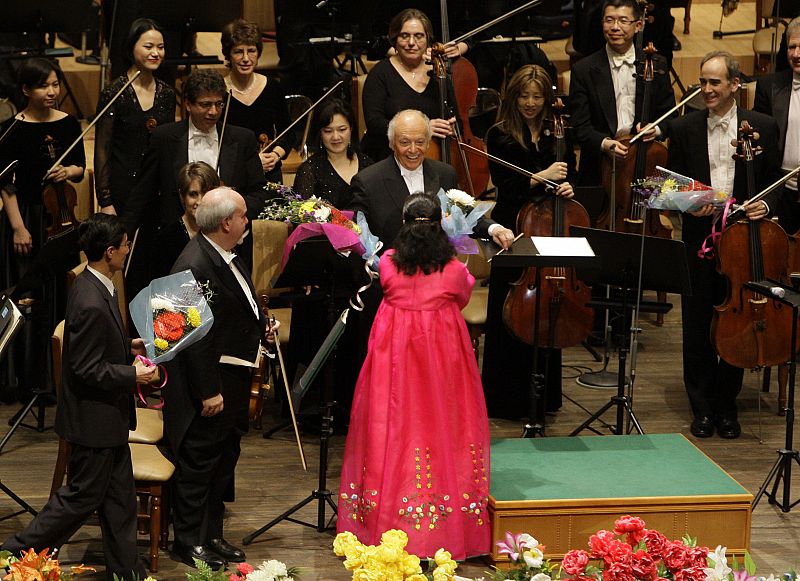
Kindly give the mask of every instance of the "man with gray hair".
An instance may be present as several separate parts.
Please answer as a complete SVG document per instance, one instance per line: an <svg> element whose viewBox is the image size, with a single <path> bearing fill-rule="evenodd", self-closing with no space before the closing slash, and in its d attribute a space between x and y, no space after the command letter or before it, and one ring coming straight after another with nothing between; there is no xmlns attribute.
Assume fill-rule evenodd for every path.
<svg viewBox="0 0 800 581"><path fill-rule="evenodd" d="M754 110L775 117L779 131L779 143L783 149L782 168L785 173L800 165L800 17L796 17L788 25L785 32L789 69L758 77L755 96ZM796 233L800 228L800 196L798 196L798 181L795 177L786 182L784 195L779 207L775 209L781 226L790 234Z"/></svg>
<svg viewBox="0 0 800 581"><path fill-rule="evenodd" d="M405 200L410 194L423 192L434 195L442 188L448 190L458 187L455 169L450 165L425 157L432 135L430 120L420 111L409 109L398 112L390 121L387 132L393 155L364 169L354 176L351 183L353 192L352 210L363 212L372 232L380 238L386 248L390 247L402 224L402 210ZM491 237L498 244L506 248L512 243L514 235L512 231L486 218L481 218L473 233L482 238Z"/></svg>
<svg viewBox="0 0 800 581"><path fill-rule="evenodd" d="M758 132L762 154L755 156L753 169L757 193L780 176L780 162L777 143L778 128L774 118L736 106L735 96L740 86L739 65L729 52L716 51L707 54L701 61L700 84L706 108L673 120L666 126L670 142L668 168L725 192L731 193L740 204L748 197L747 172L743 162L733 159L738 129L745 120ZM682 297L683 355L684 382L694 417L690 429L695 438L711 437L716 429L721 438L738 438L741 432L737 417L736 398L742 386L743 370L729 364L718 356L709 336L714 305L724 302L726 282L717 272L714 261L698 257L698 252L711 230L715 207L708 205L697 211L683 215L683 236L690 268L692 295ZM774 192L761 201L747 205L746 215L749 220L763 219L777 204L781 192Z"/></svg>
<svg viewBox="0 0 800 581"><path fill-rule="evenodd" d="M232 484L240 449L240 438L248 429L249 385L267 325L263 314L257 303L255 290L247 271L232 250L241 241L248 223L245 199L233 189L222 187L207 192L197 210L196 218L200 231L187 245L173 266L172 273L189 269L205 291L215 320L208 335L183 351L169 365L170 389L165 391L164 421L166 437L176 465L172 501L174 516L174 553L184 562L192 566L194 559L199 559L218 569L229 561L240 562L245 560L244 552L223 539L224 499Z"/></svg>

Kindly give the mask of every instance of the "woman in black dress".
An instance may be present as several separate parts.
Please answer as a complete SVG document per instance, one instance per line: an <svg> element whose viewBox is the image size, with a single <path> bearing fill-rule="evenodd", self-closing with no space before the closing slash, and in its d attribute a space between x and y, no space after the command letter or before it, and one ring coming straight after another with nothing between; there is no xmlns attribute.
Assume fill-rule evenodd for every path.
<svg viewBox="0 0 800 581"><path fill-rule="evenodd" d="M486 144L489 153L549 180L560 181L574 177L575 157L571 144L567 141L565 162L556 162L554 137L546 122L551 114L551 105L554 99L551 79L541 66L527 64L517 71L507 85L498 114L498 122L487 131ZM516 419L527 415L532 357L532 348L509 334L502 320L503 305L511 283L519 278L521 269L502 268L491 271L482 377L490 416ZM497 190L497 201L491 217L502 224L516 225L517 214L525 204L547 195L541 183L497 164L490 163L490 173ZM546 404L548 412L561 408L561 383L560 350L552 349L550 353L549 383L546 387ZM569 199L574 195L569 181L563 181L555 193ZM544 371L544 349L541 349L539 370Z"/></svg>
<svg viewBox="0 0 800 581"><path fill-rule="evenodd" d="M143 158L148 146L151 133L156 126L175 121L176 96L173 88L153 76L164 60L165 49L162 29L151 19L138 19L132 23L126 42L124 54L128 64L128 71L111 83L101 94L97 110L98 114L129 80L139 71L139 76L120 96L96 125L94 163L97 199L102 212L123 216L128 196L138 182Z"/></svg>
<svg viewBox="0 0 800 581"><path fill-rule="evenodd" d="M353 117L350 108L337 99L324 104L315 115L311 146L314 154L299 166L294 183L294 190L305 198L313 196L324 199L340 209L346 209L351 201L350 181L354 175L372 163L370 159L358 151L357 145L352 142Z"/></svg>
<svg viewBox="0 0 800 581"><path fill-rule="evenodd" d="M223 28L221 37L222 51L230 71L225 78L226 85L232 93L227 118L227 123L252 130L263 145L271 141L288 127L290 120L284 92L277 78L269 78L254 71L263 50L261 33L255 23L239 19L228 24ZM268 182L282 183L281 162L295 145L291 131L276 144L272 144L269 150L260 153L261 163Z"/></svg>
<svg viewBox="0 0 800 581"><path fill-rule="evenodd" d="M363 90L362 103L367 130L361 142L362 150L374 161L379 161L391 155L387 135L388 124L392 117L401 110L414 109L421 111L430 118L434 137L443 138L451 134L450 120L440 118L440 102L437 84L430 78L431 65L426 63L425 53L432 44L433 34L432 24L424 13L415 9L407 9L394 16L389 25L388 37L395 52L377 63L368 74ZM449 52L466 50L465 43L459 43L458 47L451 48Z"/></svg>

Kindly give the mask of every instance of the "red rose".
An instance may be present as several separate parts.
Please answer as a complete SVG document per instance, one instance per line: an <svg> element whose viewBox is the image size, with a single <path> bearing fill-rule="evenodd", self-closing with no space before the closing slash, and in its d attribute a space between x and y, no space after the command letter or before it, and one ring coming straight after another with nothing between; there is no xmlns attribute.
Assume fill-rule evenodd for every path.
<svg viewBox="0 0 800 581"><path fill-rule="evenodd" d="M688 552L688 548L679 541L672 541L665 546L662 557L665 565L672 573L683 568L687 560Z"/></svg>
<svg viewBox="0 0 800 581"><path fill-rule="evenodd" d="M236 566L236 571L240 574L246 577L250 573L251 573L256 569L247 563L238 563Z"/></svg>
<svg viewBox="0 0 800 581"><path fill-rule="evenodd" d="M604 581L635 581L635 578L631 569L630 565L618 562L614 562L607 565L602 574Z"/></svg>
<svg viewBox="0 0 800 581"><path fill-rule="evenodd" d="M651 580L657 578L657 567L655 562L651 556L646 552L642 550L637 550L632 556L631 564L634 575L639 579L646 579Z"/></svg>
<svg viewBox="0 0 800 581"><path fill-rule="evenodd" d="M645 523L641 518L628 515L626 515L619 518L615 523L614 533L618 535L627 535L627 542L633 546L637 545L642 538L645 528Z"/></svg>
<svg viewBox="0 0 800 581"><path fill-rule="evenodd" d="M607 563L622 563L629 566L631 562L632 551L631 547L627 544L615 539L614 541L609 544L604 560Z"/></svg>
<svg viewBox="0 0 800 581"><path fill-rule="evenodd" d="M583 550L570 550L564 557L562 561L562 567L569 575L578 575L584 572L589 560L589 556L587 552Z"/></svg>
<svg viewBox="0 0 800 581"><path fill-rule="evenodd" d="M707 576L704 570L706 565L702 566L693 565L691 566L674 572L675 581L705 581Z"/></svg>
<svg viewBox="0 0 800 581"><path fill-rule="evenodd" d="M687 564L692 566L707 567L707 557L709 551L707 547L692 547L687 549Z"/></svg>
<svg viewBox="0 0 800 581"><path fill-rule="evenodd" d="M669 540L661 533L655 530L649 530L645 529L643 532L643 539L648 553L655 559L660 559L662 558L665 546L669 543Z"/></svg>
<svg viewBox="0 0 800 581"><path fill-rule="evenodd" d="M590 537L589 542L592 558L604 558L608 550L608 548L611 543L616 541L614 534L606 530L601 530Z"/></svg>
<svg viewBox="0 0 800 581"><path fill-rule="evenodd" d="M154 331L156 336L171 342L178 341L183 335L186 322L182 313L167 311L162 311L156 318L154 322Z"/></svg>

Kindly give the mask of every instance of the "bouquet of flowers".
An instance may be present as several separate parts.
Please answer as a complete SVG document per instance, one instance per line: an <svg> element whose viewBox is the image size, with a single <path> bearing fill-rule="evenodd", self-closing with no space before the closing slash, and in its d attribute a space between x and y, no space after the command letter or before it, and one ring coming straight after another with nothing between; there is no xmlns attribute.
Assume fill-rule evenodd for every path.
<svg viewBox="0 0 800 581"><path fill-rule="evenodd" d="M478 254L477 244L470 237L477 223L493 206L494 202L477 201L470 195L460 190L453 189L446 191L441 188L437 195L440 202L442 214L442 227L459 254Z"/></svg>
<svg viewBox="0 0 800 581"><path fill-rule="evenodd" d="M352 572L354 581L365 579L392 579L408 581L451 581L455 579L456 562L452 560L451 554L443 549L439 549L429 564L429 576L422 573L419 557L408 554L405 550L408 540L407 534L401 530L393 529L382 533L380 546L363 545L354 534L347 532L339 533L334 540L333 547L336 556L345 557L344 565L347 570Z"/></svg>
<svg viewBox="0 0 800 581"><path fill-rule="evenodd" d="M214 319L208 302L213 299L211 289L202 287L195 279L190 270L180 272L153 280L148 287L139 292L130 305L130 314L140 336L144 340L148 358L156 364L168 361L174 358L180 350L196 342L205 336L213 324Z"/></svg>
<svg viewBox="0 0 800 581"><path fill-rule="evenodd" d="M292 581L300 576L300 570L296 567L289 568L282 562L275 560L264 561L255 568L247 563L236 563L234 571L229 571L222 568L215 572L206 562L194 558L196 570L186 573L188 581Z"/></svg>
<svg viewBox="0 0 800 581"><path fill-rule="evenodd" d="M646 201L649 208L663 210L674 210L685 212L695 211L709 204L719 207L724 206L731 197L730 194L717 190L700 182L662 167L658 166L656 174L632 184L632 191Z"/></svg>
<svg viewBox="0 0 800 581"><path fill-rule="evenodd" d="M343 212L337 209L325 200L313 196L307 199L296 193L288 186L280 184L268 184L265 189L279 193L280 197L268 200L258 219L283 221L295 225L311 223L323 224L328 223L343 227L357 234L361 233L360 229L356 223Z"/></svg>
<svg viewBox="0 0 800 581"><path fill-rule="evenodd" d="M22 552L19 559L8 551L0 551L0 569L7 568L10 572L1 579L5 581L29 581L33 580L54 581L71 581L73 577L85 572L96 572L95 569L81 565L72 566L70 571L63 571L58 561L47 548L38 553L33 549Z"/></svg>
<svg viewBox="0 0 800 581"><path fill-rule="evenodd" d="M515 534L507 532L505 540L497 543L499 553L507 555L514 566L507 570L500 570L496 568L490 573L491 578L501 581L551 581L554 567L549 560L544 560L544 554L545 546L540 544L536 539L527 533Z"/></svg>

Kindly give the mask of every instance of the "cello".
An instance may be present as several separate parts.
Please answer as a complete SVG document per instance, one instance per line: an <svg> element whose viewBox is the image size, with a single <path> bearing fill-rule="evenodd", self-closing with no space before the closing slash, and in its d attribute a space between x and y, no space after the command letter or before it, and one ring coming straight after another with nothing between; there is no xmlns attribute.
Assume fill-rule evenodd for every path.
<svg viewBox="0 0 800 581"><path fill-rule="evenodd" d="M587 337L591 331L593 323L593 309L586 306L590 299L590 289L578 279L572 267L553 267L541 268L537 276L536 267L528 267L523 273L519 280L512 284L503 306L503 320L510 333L527 344L534 345L534 319L536 315L537 293L540 306L536 345L553 348L567 348L575 345ZM551 194L538 202L529 202L522 207L517 216L517 231L527 236L567 236L571 225L589 227L590 223L588 213L578 201ZM556 161L564 161L567 147L562 102L558 97L553 107L553 135L555 139Z"/></svg>
<svg viewBox="0 0 800 581"><path fill-rule="evenodd" d="M786 282L789 245L788 236L778 224L769 219L751 220L746 219L727 225L716 245L717 269L728 281L728 293L724 301L714 309L711 331L712 342L719 356L734 367L750 369L782 364L790 359L792 311L780 303L745 288L745 282L769 279ZM739 131L737 159L743 160L746 168L748 199L753 198L755 190L754 156L762 150L752 144L757 135L747 121L743 121Z"/></svg>

